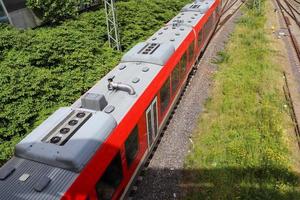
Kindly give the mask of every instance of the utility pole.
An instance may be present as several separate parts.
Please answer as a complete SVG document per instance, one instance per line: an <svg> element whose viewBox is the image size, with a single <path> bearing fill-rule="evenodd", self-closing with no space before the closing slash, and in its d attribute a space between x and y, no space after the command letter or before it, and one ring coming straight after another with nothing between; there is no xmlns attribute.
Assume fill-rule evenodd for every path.
<svg viewBox="0 0 300 200"><path fill-rule="evenodd" d="M119 35L117 22L115 8L114 0L104 0L106 16L107 28L108 39L110 47L119 51L121 50L120 41Z"/></svg>

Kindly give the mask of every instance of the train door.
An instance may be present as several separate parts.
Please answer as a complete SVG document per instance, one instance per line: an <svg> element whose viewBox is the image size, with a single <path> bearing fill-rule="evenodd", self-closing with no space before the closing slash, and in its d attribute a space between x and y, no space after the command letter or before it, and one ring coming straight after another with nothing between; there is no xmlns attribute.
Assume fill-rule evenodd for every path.
<svg viewBox="0 0 300 200"><path fill-rule="evenodd" d="M150 149L154 141L157 136L158 132L157 108L157 98L155 98L152 102L148 108L146 112L147 128L148 141L148 145L149 149Z"/></svg>

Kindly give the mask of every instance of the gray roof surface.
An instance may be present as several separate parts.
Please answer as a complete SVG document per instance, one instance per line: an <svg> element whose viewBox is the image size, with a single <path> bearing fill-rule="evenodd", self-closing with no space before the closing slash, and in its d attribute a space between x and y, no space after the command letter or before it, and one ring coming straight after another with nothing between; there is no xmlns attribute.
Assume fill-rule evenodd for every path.
<svg viewBox="0 0 300 200"><path fill-rule="evenodd" d="M107 138L113 130L131 108L160 70L162 66L149 63L133 62L122 62L111 71L84 95L70 107L61 108L54 113L16 146L15 152L16 156L43 163L56 167L59 167L73 171L78 172L85 166L95 152ZM102 111L91 110L82 108L82 99L91 93L90 97L103 96L108 103ZM71 128L68 124L78 112L85 112L91 116L76 129L69 139L59 132L64 128ZM112 91L108 89L108 83L107 79L114 76L114 81L130 85L134 88L136 94L130 95L126 91L116 90ZM56 144L49 142L54 136L59 136L67 139L65 143L59 142ZM107 109L111 112L106 113ZM114 109L108 109L112 107ZM154 61L158 62L159 60Z"/></svg>
<svg viewBox="0 0 300 200"><path fill-rule="evenodd" d="M175 51L174 45L170 42L164 41L166 42L160 43L155 42L155 40L151 40L153 41L144 42L140 43L135 46L124 55L121 61L122 62L139 62L150 63L163 66L168 61L170 57Z"/></svg>
<svg viewBox="0 0 300 200"><path fill-rule="evenodd" d="M90 89L87 93L103 94L108 102L108 106L114 106L114 111L109 114L119 123L123 119L126 114L132 107L148 86L162 68L162 66L149 63L137 62L122 62L116 67L112 70ZM110 91L107 87L108 83L107 79L112 77L114 77L114 81L123 83L128 84L132 86L137 93L134 95L129 95L127 92L119 90ZM77 108L81 106L81 101L79 98L72 106L73 108ZM139 79L139 82L133 83L134 79ZM123 69L124 65L126 67ZM148 71L144 70L147 69Z"/></svg>
<svg viewBox="0 0 300 200"><path fill-rule="evenodd" d="M181 10L184 12L197 12L203 14L210 8L215 1L213 0L196 0L196 1L190 4L188 4Z"/></svg>
<svg viewBox="0 0 300 200"><path fill-rule="evenodd" d="M175 26L170 25L162 28L158 31L146 41L149 42L154 42L159 43L168 42L173 44L176 50L180 45L181 45L184 40L192 30L192 28L191 27L183 26L185 25Z"/></svg>
<svg viewBox="0 0 300 200"><path fill-rule="evenodd" d="M186 5L178 15L177 15L171 20L163 27L159 30L146 41L149 42L153 42L160 43L169 42L173 44L176 50L179 47L188 35L193 29L200 21L204 15L207 10L213 5L214 1L215 0L205 0L203 1L197 1L191 4Z"/></svg>
<svg viewBox="0 0 300 200"><path fill-rule="evenodd" d="M40 163L19 158L14 157L0 169L0 172L6 168L12 167L16 169L11 175L4 180L0 180L0 200L26 200L30 199L35 200L45 200L43 199L51 200L60 199L61 197L66 191L72 182L74 181L78 174L70 171L59 168L54 167ZM50 183L46 186L42 192L37 192L34 188L39 181L43 176L49 177L51 179ZM28 173L29 177L25 180L27 175ZM24 181L18 180L23 179Z"/></svg>
<svg viewBox="0 0 300 200"><path fill-rule="evenodd" d="M172 26L174 24L178 23L178 21L182 22L179 24L183 27L187 26L188 27L195 27L197 25L204 15L199 12L191 11L189 12L181 12L177 15L171 20L167 23L167 26Z"/></svg>
<svg viewBox="0 0 300 200"><path fill-rule="evenodd" d="M68 107L66 108L61 108L54 113L16 146L15 152L16 156L44 163L57 167L68 169L74 171L80 171L98 148L105 140L111 132L116 127L116 121L110 115L100 111L92 112L90 117L72 136L64 145L60 145L49 142L49 137L59 136L63 137L64 134L58 133L62 128L69 127L65 124L72 120L69 117L79 112L83 112L83 110L74 110Z"/></svg>

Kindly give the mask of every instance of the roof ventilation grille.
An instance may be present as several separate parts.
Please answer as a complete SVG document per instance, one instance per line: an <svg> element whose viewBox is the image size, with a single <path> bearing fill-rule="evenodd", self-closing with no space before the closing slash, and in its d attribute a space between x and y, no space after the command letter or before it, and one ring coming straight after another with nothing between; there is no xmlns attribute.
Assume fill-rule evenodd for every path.
<svg viewBox="0 0 300 200"><path fill-rule="evenodd" d="M63 121L48 134L42 141L46 143L49 143L61 146L63 146L77 131L91 116L92 115L90 112L77 110L72 112L66 117L64 121Z"/></svg>
<svg viewBox="0 0 300 200"><path fill-rule="evenodd" d="M197 9L202 5L193 4L189 7L192 9Z"/></svg>
<svg viewBox="0 0 300 200"><path fill-rule="evenodd" d="M160 44L156 43L149 43L145 45L138 53L139 54L149 55L149 54L151 55L152 54L159 48Z"/></svg>
<svg viewBox="0 0 300 200"><path fill-rule="evenodd" d="M174 27L178 27L185 22L183 21L185 20L174 20L172 25L173 27L174 29Z"/></svg>

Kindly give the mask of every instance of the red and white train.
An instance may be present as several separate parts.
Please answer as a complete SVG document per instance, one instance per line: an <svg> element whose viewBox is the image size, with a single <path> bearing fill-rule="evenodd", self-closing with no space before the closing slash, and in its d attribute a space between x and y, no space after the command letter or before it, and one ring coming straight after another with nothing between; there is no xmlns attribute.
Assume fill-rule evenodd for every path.
<svg viewBox="0 0 300 200"><path fill-rule="evenodd" d="M140 168L148 157L184 87L190 73L199 56L206 46L219 18L222 5L221 0L198 0L190 4L186 5L178 15L146 41L138 44L125 54L120 63L85 94L70 107L61 108L54 113L15 147L15 156L0 169L0 199L10 200L27 199L55 199L76 200L97 199L101 200L116 199L123 199L126 195Z"/></svg>

